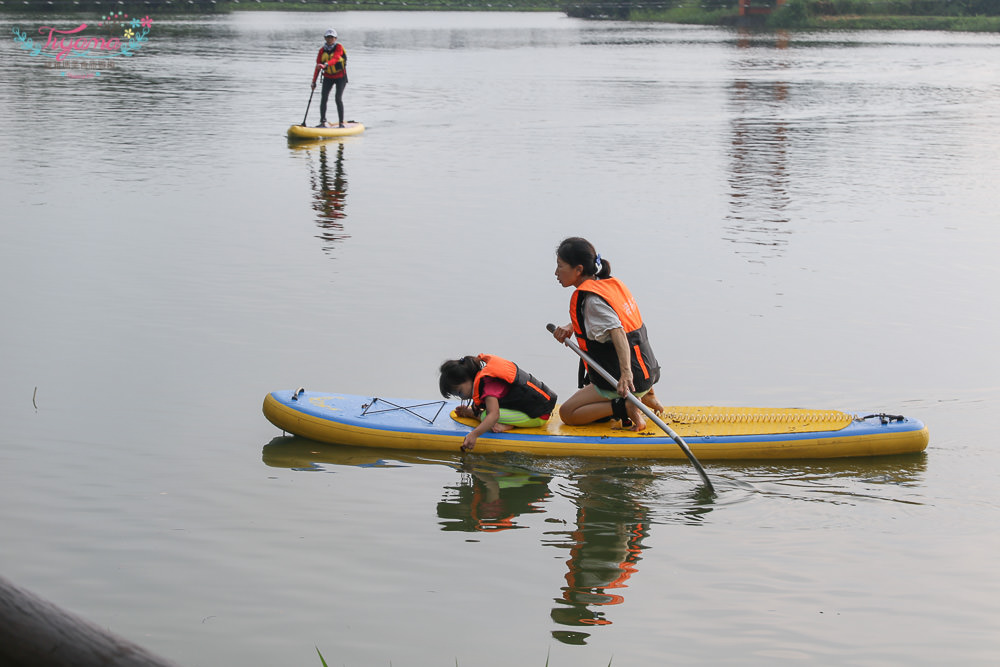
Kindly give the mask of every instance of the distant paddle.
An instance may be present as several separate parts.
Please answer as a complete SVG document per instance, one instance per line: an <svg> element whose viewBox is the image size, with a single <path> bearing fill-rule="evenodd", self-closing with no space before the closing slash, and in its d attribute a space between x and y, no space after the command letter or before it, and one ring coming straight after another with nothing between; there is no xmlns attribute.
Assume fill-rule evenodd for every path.
<svg viewBox="0 0 1000 667"><path fill-rule="evenodd" d="M315 84L313 84L310 94L305 113L303 120L301 124L303 127L307 127L307 121L308 113L315 90Z"/></svg>
<svg viewBox="0 0 1000 667"><path fill-rule="evenodd" d="M715 495L714 487L701 465L689 448L685 441L657 416L630 391L625 398L640 410L663 430L682 450L701 476L707 490L710 494ZM568 338L564 344L582 358L591 369L595 370L605 379L616 387L619 381L599 365L573 342ZM549 322L546 327L549 332L553 333L557 327Z"/></svg>

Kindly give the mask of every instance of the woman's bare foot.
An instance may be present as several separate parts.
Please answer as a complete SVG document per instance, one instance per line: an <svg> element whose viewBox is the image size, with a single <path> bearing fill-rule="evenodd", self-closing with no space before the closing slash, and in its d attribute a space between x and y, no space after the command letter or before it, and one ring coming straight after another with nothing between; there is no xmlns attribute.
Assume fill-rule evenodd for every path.
<svg viewBox="0 0 1000 667"><path fill-rule="evenodd" d="M640 409L630 402L626 404L626 408L629 418L632 422L631 431L643 431L646 427L646 422Z"/></svg>
<svg viewBox="0 0 1000 667"><path fill-rule="evenodd" d="M654 390L651 388L641 399L642 403L658 414L664 412L664 407L655 395Z"/></svg>
<svg viewBox="0 0 1000 667"><path fill-rule="evenodd" d="M507 424L497 423L492 428L492 432L499 433L511 430L513 426Z"/></svg>

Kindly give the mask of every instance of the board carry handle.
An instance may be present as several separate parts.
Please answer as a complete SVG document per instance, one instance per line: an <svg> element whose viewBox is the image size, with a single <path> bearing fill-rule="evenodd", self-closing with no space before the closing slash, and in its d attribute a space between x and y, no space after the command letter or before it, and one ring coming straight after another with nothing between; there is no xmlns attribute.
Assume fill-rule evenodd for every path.
<svg viewBox="0 0 1000 667"><path fill-rule="evenodd" d="M715 490L709 478L700 463L694 455L685 441L664 422L647 406L630 391L625 398L634 405L663 430L682 450L700 475L709 494L716 495ZM618 381L568 338L562 343L572 350L586 362L589 368L597 371L602 377L613 385L617 387ZM555 324L549 323L545 327L550 333L554 333L556 328Z"/></svg>

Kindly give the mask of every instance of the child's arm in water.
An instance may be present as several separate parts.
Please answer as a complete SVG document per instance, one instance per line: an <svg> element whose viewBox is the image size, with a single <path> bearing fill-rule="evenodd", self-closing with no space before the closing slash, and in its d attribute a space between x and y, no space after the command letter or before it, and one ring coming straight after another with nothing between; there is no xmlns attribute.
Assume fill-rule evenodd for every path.
<svg viewBox="0 0 1000 667"><path fill-rule="evenodd" d="M500 415L500 411L498 399L493 396L485 396L486 414L478 426L465 436L463 443L461 447L462 451L470 451L474 448L476 441L480 435L491 430L498 422Z"/></svg>

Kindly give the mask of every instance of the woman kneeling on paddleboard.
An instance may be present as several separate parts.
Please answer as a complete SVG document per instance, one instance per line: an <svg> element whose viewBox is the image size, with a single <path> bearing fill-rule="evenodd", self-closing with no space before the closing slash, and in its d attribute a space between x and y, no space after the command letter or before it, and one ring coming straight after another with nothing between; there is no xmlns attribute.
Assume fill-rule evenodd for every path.
<svg viewBox="0 0 1000 667"><path fill-rule="evenodd" d="M471 401L471 406L463 405L456 408L456 414L462 417L478 419L482 422L466 436L461 448L464 452L472 450L478 437L487 431L502 432L515 427L529 428L544 426L556 404L556 394L541 382L512 362L493 355L481 354L476 357L466 356L460 359L446 361L441 365L439 385L441 393L445 398L454 397Z"/></svg>
<svg viewBox="0 0 1000 667"><path fill-rule="evenodd" d="M627 287L619 280L611 277L610 263L600 257L591 243L579 236L563 240L557 250L557 264L555 275L563 287L576 287L570 302L571 324L555 328L553 334L560 343L575 335L579 347L593 358L595 362L619 380L616 387L595 372L590 372L581 359L579 374L579 390L560 407L559 415L564 424L581 425L613 417L636 431L647 427L641 411L623 398L631 391L650 409L659 412L663 409L653 392L653 386L660 378L660 369L648 340L646 329L635 301Z"/></svg>

